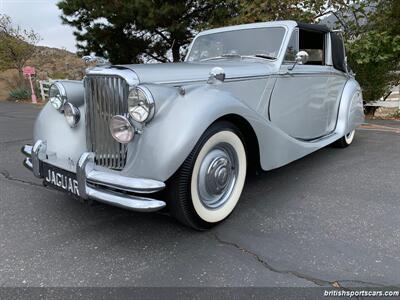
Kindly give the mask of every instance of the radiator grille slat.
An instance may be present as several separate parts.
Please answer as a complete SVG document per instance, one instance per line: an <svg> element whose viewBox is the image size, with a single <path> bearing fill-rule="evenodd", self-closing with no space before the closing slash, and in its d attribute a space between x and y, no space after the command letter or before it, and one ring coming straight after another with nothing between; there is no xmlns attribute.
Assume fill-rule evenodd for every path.
<svg viewBox="0 0 400 300"><path fill-rule="evenodd" d="M96 75L90 75L85 78L86 123L87 147L90 151L95 153L95 164L118 170L122 169L126 163L127 146L119 143L112 138L109 129L109 123L112 117L117 114L126 116L128 108L127 102L129 87L126 81L120 77L116 76Z"/></svg>

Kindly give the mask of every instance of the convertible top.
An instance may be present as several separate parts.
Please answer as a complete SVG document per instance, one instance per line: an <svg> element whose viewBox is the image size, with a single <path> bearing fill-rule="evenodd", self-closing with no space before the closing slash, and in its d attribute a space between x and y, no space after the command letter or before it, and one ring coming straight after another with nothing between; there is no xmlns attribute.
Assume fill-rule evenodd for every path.
<svg viewBox="0 0 400 300"><path fill-rule="evenodd" d="M305 23L297 22L298 26L300 29L316 31L323 32L328 32L332 31L325 25L317 24L309 24Z"/></svg>
<svg viewBox="0 0 400 300"><path fill-rule="evenodd" d="M345 50L343 40L341 35L337 33L333 32L331 33L332 53L333 66L337 69L344 72L347 72L347 65L345 59Z"/></svg>

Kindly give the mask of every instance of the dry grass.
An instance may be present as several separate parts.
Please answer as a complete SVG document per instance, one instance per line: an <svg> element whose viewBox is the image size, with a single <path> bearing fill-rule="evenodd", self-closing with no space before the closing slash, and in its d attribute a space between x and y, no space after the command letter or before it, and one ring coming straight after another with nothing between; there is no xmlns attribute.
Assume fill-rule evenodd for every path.
<svg viewBox="0 0 400 300"><path fill-rule="evenodd" d="M40 46L38 46L34 55L31 60L28 61L27 65L35 67L37 73L36 78L37 80L54 79L71 79L78 80L82 79L84 75L84 71L86 67L83 61L75 54L65 50ZM16 70L8 70L4 72L0 72L0 100L5 100L8 98L10 90L15 88L18 84L18 74Z"/></svg>

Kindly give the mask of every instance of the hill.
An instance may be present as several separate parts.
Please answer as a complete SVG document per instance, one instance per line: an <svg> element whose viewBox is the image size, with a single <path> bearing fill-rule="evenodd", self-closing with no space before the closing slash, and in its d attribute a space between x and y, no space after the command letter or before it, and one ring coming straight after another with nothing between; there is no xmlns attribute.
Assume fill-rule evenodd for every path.
<svg viewBox="0 0 400 300"><path fill-rule="evenodd" d="M86 65L77 55L64 49L52 48L41 46L37 46L35 49L35 53L32 58L28 61L27 65L35 67L37 74L36 79L40 80L49 79L70 79L79 80L83 78ZM4 100L8 98L9 91L16 87L17 78L18 78L16 70L7 70L0 73L0 100Z"/></svg>

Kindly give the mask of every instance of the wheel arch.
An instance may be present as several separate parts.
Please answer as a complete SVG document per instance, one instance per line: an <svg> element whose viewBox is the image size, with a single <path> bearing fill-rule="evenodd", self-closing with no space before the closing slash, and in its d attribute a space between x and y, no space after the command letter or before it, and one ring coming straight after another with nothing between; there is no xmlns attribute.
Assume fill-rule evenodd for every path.
<svg viewBox="0 0 400 300"><path fill-rule="evenodd" d="M341 137L348 133L364 122L364 118L363 103L361 87L355 79L351 78L346 83L341 96L340 106L339 107L337 123L335 132L336 132L338 137Z"/></svg>
<svg viewBox="0 0 400 300"><path fill-rule="evenodd" d="M210 126L216 122L225 121L229 122L236 126L239 130L242 135L243 140L245 145L246 152L248 165L252 170L257 171L261 169L260 156L260 148L258 139L256 133L254 129L247 119L237 114L227 114L215 120Z"/></svg>
<svg viewBox="0 0 400 300"><path fill-rule="evenodd" d="M133 177L138 176L165 181L176 172L204 132L215 122L222 120L230 121L242 131L246 142L250 147L251 151L258 148L258 143L255 134L254 126L249 125L258 120L257 114L231 94L212 85L207 86L187 88L185 95L172 95L159 109L154 119L143 129L143 134L138 136L128 147L128 158L126 167L123 171Z"/></svg>

